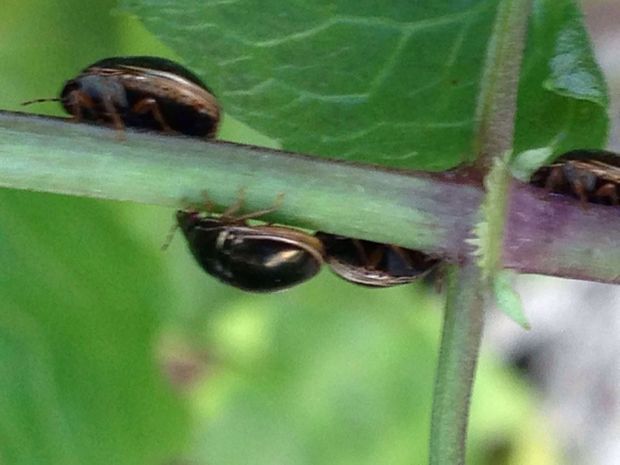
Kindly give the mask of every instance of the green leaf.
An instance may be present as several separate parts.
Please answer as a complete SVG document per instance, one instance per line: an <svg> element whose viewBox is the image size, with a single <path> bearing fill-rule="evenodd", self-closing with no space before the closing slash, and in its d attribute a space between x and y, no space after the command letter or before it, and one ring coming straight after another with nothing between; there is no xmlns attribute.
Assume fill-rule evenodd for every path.
<svg viewBox="0 0 620 465"><path fill-rule="evenodd" d="M527 150L516 155L511 162L510 165L511 172L513 176L523 182L528 182L534 172L542 166L549 163L555 156L552 147L543 147L535 149Z"/></svg>
<svg viewBox="0 0 620 465"><path fill-rule="evenodd" d="M214 89L227 113L279 142L284 149L403 168L446 169L471 158L475 112L486 49L497 2L489 0L443 1L345 2L316 1L308 3L244 0L233 2L190 0L166 2L151 0L121 0L122 7L135 14ZM606 135L605 88L575 6L570 0L541 0L536 3L525 61L526 73L520 87L518 138L519 150L546 145L561 132L565 145L601 145ZM587 131L579 127L586 119L595 129Z"/></svg>
<svg viewBox="0 0 620 465"><path fill-rule="evenodd" d="M0 430L0 462L15 465L143 464L162 463L179 452L187 429L187 419L182 406L165 384L156 364L152 345L159 325L158 311L168 302L160 276L160 265L154 257L133 240L104 206L90 200L4 190L0 198L0 259L4 269L0 277Z"/></svg>
<svg viewBox="0 0 620 465"><path fill-rule="evenodd" d="M601 148L606 142L608 128L606 87L600 70L594 59L586 30L578 6L571 0L537 0L533 11L519 91L519 97L515 141L515 154L537 147L553 147L555 155L577 148Z"/></svg>
<svg viewBox="0 0 620 465"><path fill-rule="evenodd" d="M513 287L513 283L515 274L509 270L502 270L493 277L493 289L496 302L500 310L519 325L525 329L530 329L530 326L525 315L520 297Z"/></svg>
<svg viewBox="0 0 620 465"><path fill-rule="evenodd" d="M401 167L422 167L440 169L458 164L470 150L476 97L496 1L488 0L410 2L406 0L378 4L374 2L333 2L324 0L309 2L256 1L248 0L233 2L184 0L166 3L165 9L159 1L128 0L120 2L127 10L139 16L148 28L170 47L215 90L227 113L280 142L283 148L302 152Z"/></svg>

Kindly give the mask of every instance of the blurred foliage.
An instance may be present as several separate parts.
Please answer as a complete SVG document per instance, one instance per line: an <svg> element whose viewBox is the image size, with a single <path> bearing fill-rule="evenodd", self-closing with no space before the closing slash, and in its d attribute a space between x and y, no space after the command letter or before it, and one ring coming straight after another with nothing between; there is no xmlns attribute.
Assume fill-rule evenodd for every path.
<svg viewBox="0 0 620 465"><path fill-rule="evenodd" d="M0 255L3 265L0 286L2 297L0 324L0 459L3 464L65 464L148 463L178 449L187 429L187 418L182 403L163 382L153 358L152 345L158 330L158 311L168 299L162 281L161 264L153 254L129 235L112 209L92 201L10 191L4 191L0 205L2 224Z"/></svg>
<svg viewBox="0 0 620 465"><path fill-rule="evenodd" d="M171 210L5 190L0 192L0 324L0 464L168 464L184 458L194 464L424 463L427 447L431 396L440 323L440 297L422 284L387 290L367 290L341 281L324 271L318 278L298 288L276 295L249 295L227 287L206 276L192 260L179 236L165 254L158 251L172 222ZM5 0L0 31L2 70L0 77L0 108L18 110L22 100L56 95L65 80L90 63L107 56L145 54L180 58L149 34L137 20L112 9L114 1L42 0ZM472 464L552 463L549 443L524 385L488 357L482 357L475 389L470 439ZM230 140L275 144L227 116L222 135ZM223 98L237 112L261 105L261 100ZM450 32L452 39L468 37L466 23ZM53 104L30 107L30 111L61 113ZM377 115L388 111L386 98L374 102ZM197 50L207 63L217 51ZM309 119L311 103L296 109ZM421 40L442 42L441 36L421 36ZM466 78L457 87L476 89ZM358 62L377 66L370 55ZM233 70L244 79L244 66ZM263 130L260 113L254 126ZM218 85L226 78L214 71ZM317 134L317 127L307 127L309 135ZM229 21L248 22L231 14ZM419 108L423 101L412 100L411 106ZM276 115L285 123L289 114ZM206 46L209 40L193 40Z"/></svg>

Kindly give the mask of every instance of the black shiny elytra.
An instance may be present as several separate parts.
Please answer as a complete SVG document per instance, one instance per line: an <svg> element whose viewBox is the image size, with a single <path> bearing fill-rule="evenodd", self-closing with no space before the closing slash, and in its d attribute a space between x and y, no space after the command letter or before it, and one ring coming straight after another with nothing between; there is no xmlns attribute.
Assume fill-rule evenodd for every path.
<svg viewBox="0 0 620 465"><path fill-rule="evenodd" d="M584 205L588 202L611 205L618 205L620 197L620 156L611 152L599 150L588 150L584 149L567 152L554 161L551 165L541 167L531 176L530 183L536 186L545 188L550 192L577 197Z"/></svg>
<svg viewBox="0 0 620 465"><path fill-rule="evenodd" d="M49 100L59 100L65 109L69 113L78 121L91 121L99 123L111 124L118 130L128 127L178 133L209 138L215 137L220 119L220 110L218 102L212 92L196 75L179 64L167 59L146 56L114 57L101 60L85 68L78 76L66 82L63 88L59 99L43 99L26 102L26 104Z"/></svg>
<svg viewBox="0 0 620 465"><path fill-rule="evenodd" d="M432 258L421 252L391 245L356 239L321 232L317 232L315 236L320 239L325 248L325 259L333 272L343 279L358 284L370 287L389 287L397 285L410 283L424 276L439 264L439 260Z"/></svg>
<svg viewBox="0 0 620 465"><path fill-rule="evenodd" d="M323 263L323 247L321 242L314 237L293 229L276 226L250 226L243 222L236 222L221 218L205 217L195 211L177 211L177 222L187 241L192 254L205 271L223 282L246 291L259 292L272 292L289 288L309 279L318 273Z"/></svg>

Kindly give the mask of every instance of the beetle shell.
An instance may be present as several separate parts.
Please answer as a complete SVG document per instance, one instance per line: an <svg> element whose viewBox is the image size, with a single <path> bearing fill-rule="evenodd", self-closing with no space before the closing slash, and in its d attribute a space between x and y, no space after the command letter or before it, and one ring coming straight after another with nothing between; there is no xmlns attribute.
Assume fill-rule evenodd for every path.
<svg viewBox="0 0 620 465"><path fill-rule="evenodd" d="M540 168L531 176L530 183L536 186L545 188L551 192L577 197L584 203L589 202L610 205L618 205L620 194L620 156L610 152L598 150L576 150L565 153L552 164Z"/></svg>
<svg viewBox="0 0 620 465"><path fill-rule="evenodd" d="M192 254L205 271L223 282L246 291L259 292L271 292L286 289L309 279L318 273L323 263L323 244L314 237L293 229L274 226L249 226L244 223L230 223L214 217L205 217L194 211L177 211L177 222L185 236Z"/></svg>
<svg viewBox="0 0 620 465"><path fill-rule="evenodd" d="M324 244L326 260L332 271L343 279L358 284L370 287L387 287L410 283L424 276L438 265L439 261L421 252L391 245L356 239L320 232L314 234Z"/></svg>
<svg viewBox="0 0 620 465"><path fill-rule="evenodd" d="M176 132L192 136L215 137L220 119L220 110L217 100L209 88L193 73L175 62L160 57L118 57L101 60L87 67L75 78L68 81L61 92L61 102L64 108L78 120L112 123L118 130L126 126L152 130Z"/></svg>

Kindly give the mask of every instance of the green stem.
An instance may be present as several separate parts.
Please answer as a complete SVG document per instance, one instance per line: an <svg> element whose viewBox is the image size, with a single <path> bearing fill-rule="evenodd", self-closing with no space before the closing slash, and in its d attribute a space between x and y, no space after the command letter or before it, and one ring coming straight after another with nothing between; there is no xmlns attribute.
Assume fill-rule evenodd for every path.
<svg viewBox="0 0 620 465"><path fill-rule="evenodd" d="M479 170L486 173L491 167L495 158L512 149L514 134L517 92L528 18L531 7L531 0L502 0L499 5L487 53L476 115L477 125L477 135L474 141L474 152L476 156L476 165Z"/></svg>
<svg viewBox="0 0 620 465"><path fill-rule="evenodd" d="M431 427L431 448L430 463L438 465L457 464L464 464L468 412L479 346L483 328L483 303L479 283L479 273L475 265L468 265L461 267L451 267L448 276L448 292L435 386Z"/></svg>
<svg viewBox="0 0 620 465"><path fill-rule="evenodd" d="M244 145L129 131L121 133L95 126L68 123L63 120L0 112L0 186L177 207L205 202L205 194L222 209L234 203L244 189L245 210L254 211L273 205L279 193L284 193L283 202L276 212L265 219L324 231L400 245L454 258L462 254L463 242L475 220L475 210L482 197L482 189L467 179L448 174L408 173L384 170L373 166L362 166Z"/></svg>
<svg viewBox="0 0 620 465"><path fill-rule="evenodd" d="M483 325L483 297L488 285L478 264L467 262L459 269L454 267L449 274L449 286L433 401L429 462L433 465L460 465L465 463L466 442L469 405ZM477 113L478 129L474 144L477 159L474 168L484 176L493 165L493 161L512 148L519 73L522 57L527 19L530 9L530 0L503 0L498 7L493 34L488 48ZM492 209L487 205L483 212L499 212L495 217L482 218L488 223L485 229L498 236L493 238L485 238L484 243L493 245L498 250L481 250L488 257L501 257L505 205L495 205ZM493 187L504 192L508 188L509 177L505 176L500 178L502 185ZM491 200L505 202L506 196L496 193Z"/></svg>
<svg viewBox="0 0 620 465"><path fill-rule="evenodd" d="M243 145L127 131L123 141L112 130L86 125L72 124L62 120L0 111L0 185L5 187L136 202L180 208L184 201L204 202L204 192L222 208L235 202L242 187L246 190L246 210L258 210L272 205L279 192L285 192L284 202L276 213L264 218L282 223L409 247L455 261L463 259L468 253L466 240L472 236L483 194L481 186L467 177L454 172L437 174L385 170L372 165L358 165ZM544 195L537 189L521 183L513 183L502 256L503 265L519 272L535 273L620 284L620 235L620 216L610 207L591 205L586 212L579 204Z"/></svg>

